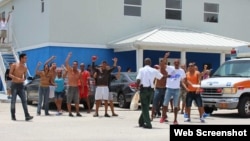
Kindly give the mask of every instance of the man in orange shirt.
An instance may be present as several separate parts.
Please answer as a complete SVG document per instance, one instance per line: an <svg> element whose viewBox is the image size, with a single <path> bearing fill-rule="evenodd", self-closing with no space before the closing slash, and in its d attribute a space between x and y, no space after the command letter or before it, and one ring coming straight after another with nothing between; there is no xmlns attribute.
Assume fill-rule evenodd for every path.
<svg viewBox="0 0 250 141"><path fill-rule="evenodd" d="M186 81L187 87L186 85L187 90L186 103L186 109L187 113L185 113L184 118L185 118L184 121L186 122L190 122L190 113L193 99L196 102L200 116L200 120L203 124L205 121L204 119L209 115L204 112L204 108L203 106L199 87L196 86L199 86L200 82L201 75L199 71L195 69L195 64L193 63L189 63L189 69L187 73L186 74Z"/></svg>
<svg viewBox="0 0 250 141"><path fill-rule="evenodd" d="M90 72L87 70L85 70L85 66L84 63L81 63L80 66L81 76L83 81L83 85L84 89L82 89L81 81L79 80L78 86L79 90L79 95L80 99L84 99L86 101L88 108L87 106L88 110L87 113L90 113L91 109L90 111L90 104L88 96L89 94L89 84Z"/></svg>

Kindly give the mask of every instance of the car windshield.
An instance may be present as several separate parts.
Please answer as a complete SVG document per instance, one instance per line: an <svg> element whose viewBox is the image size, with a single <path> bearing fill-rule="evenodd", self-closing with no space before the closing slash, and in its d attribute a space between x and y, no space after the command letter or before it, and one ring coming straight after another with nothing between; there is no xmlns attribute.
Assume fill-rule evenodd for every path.
<svg viewBox="0 0 250 141"><path fill-rule="evenodd" d="M213 77L250 77L250 60L235 60L233 61L228 61L224 63L224 64L220 66L212 76Z"/></svg>

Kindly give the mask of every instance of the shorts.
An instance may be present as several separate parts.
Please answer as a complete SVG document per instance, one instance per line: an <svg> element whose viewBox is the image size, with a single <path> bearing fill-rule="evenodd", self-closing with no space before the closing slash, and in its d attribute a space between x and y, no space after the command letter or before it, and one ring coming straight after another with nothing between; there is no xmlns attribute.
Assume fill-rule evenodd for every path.
<svg viewBox="0 0 250 141"><path fill-rule="evenodd" d="M67 102L68 104L72 103L73 100L75 102L73 103L79 104L79 100L80 102L79 97L79 92L78 87L70 86L68 87L67 98Z"/></svg>
<svg viewBox="0 0 250 141"><path fill-rule="evenodd" d="M164 106L168 106L169 102L171 98L172 97L173 97L173 101L174 107L178 107L179 106L178 103L180 93L180 89L177 89L167 88L165 95L163 104Z"/></svg>
<svg viewBox="0 0 250 141"><path fill-rule="evenodd" d="M187 92L186 103L186 107L191 107L192 105L192 101L194 100L197 106L198 107L202 107L203 106L202 99L200 94L196 94L196 92Z"/></svg>
<svg viewBox="0 0 250 141"><path fill-rule="evenodd" d="M7 80L6 82L6 86L7 90L11 89L11 82L12 84L11 80Z"/></svg>
<svg viewBox="0 0 250 141"><path fill-rule="evenodd" d="M55 96L54 94L55 99L62 99L64 95L64 92L56 92L55 90Z"/></svg>
<svg viewBox="0 0 250 141"><path fill-rule="evenodd" d="M1 30L1 34L0 37L2 38L6 38L7 36L7 30Z"/></svg>
<svg viewBox="0 0 250 141"><path fill-rule="evenodd" d="M186 99L187 91L184 89L180 89L179 104L181 100L183 102L181 103L186 103Z"/></svg>
<svg viewBox="0 0 250 141"><path fill-rule="evenodd" d="M79 95L80 99L85 98L89 97L88 96L89 91L89 87L88 86L84 86L84 90L82 92L82 86L78 86L79 90Z"/></svg>
<svg viewBox="0 0 250 141"><path fill-rule="evenodd" d="M95 96L95 100L109 100L109 90L108 86L97 86L96 89Z"/></svg>

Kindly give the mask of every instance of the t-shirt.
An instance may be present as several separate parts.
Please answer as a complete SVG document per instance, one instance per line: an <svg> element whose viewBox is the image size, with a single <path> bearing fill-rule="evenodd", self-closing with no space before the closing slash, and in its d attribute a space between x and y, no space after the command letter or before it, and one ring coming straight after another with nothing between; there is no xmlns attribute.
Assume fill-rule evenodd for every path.
<svg viewBox="0 0 250 141"><path fill-rule="evenodd" d="M136 79L139 79L141 81L141 85L143 85L143 87L149 87L154 88L154 80L155 78L160 79L164 76L157 70L153 68L148 65L144 66L144 67L139 69Z"/></svg>
<svg viewBox="0 0 250 141"><path fill-rule="evenodd" d="M0 23L0 30L7 30L8 29L8 25L7 21L3 22L2 20Z"/></svg>
<svg viewBox="0 0 250 141"><path fill-rule="evenodd" d="M55 91L58 92L63 92L64 88L64 78L60 78L56 77L55 80L56 86Z"/></svg>
<svg viewBox="0 0 250 141"><path fill-rule="evenodd" d="M90 75L89 71L85 70L82 72L81 71L81 76L83 81L83 85L86 86L88 86L88 80L90 76ZM80 86L81 86L81 82L79 79L78 84Z"/></svg>
<svg viewBox="0 0 250 141"><path fill-rule="evenodd" d="M175 67L173 66L167 66L166 70L168 73L169 77L167 78L167 82L166 87L169 88L177 89L180 88L181 80L185 78L186 76L185 71L183 69L179 68L180 69L175 69Z"/></svg>

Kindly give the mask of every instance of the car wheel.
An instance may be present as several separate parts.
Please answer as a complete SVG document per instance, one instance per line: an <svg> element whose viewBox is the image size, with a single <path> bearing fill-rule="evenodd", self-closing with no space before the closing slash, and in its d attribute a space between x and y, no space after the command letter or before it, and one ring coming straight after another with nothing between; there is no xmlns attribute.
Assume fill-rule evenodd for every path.
<svg viewBox="0 0 250 141"><path fill-rule="evenodd" d="M204 107L204 109L205 113L209 114L213 114L212 113L214 110L214 108L210 107Z"/></svg>
<svg viewBox="0 0 250 141"><path fill-rule="evenodd" d="M238 107L238 112L241 117L245 118L249 118L250 116L250 97L249 96L245 96L241 98L240 99Z"/></svg>
<svg viewBox="0 0 250 141"><path fill-rule="evenodd" d="M27 91L28 90L23 91L25 92L27 104L30 105L32 105L32 101L30 99L29 101L29 97Z"/></svg>
<svg viewBox="0 0 250 141"><path fill-rule="evenodd" d="M118 99L118 103L119 107L124 108L128 108L129 107L129 103L127 102L126 101L125 95L123 94L119 94Z"/></svg>

